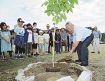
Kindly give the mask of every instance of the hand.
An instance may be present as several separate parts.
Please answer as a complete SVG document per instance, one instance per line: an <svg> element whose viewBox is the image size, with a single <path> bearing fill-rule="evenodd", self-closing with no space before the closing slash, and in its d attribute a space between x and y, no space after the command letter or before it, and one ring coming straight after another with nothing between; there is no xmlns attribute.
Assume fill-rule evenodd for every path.
<svg viewBox="0 0 105 81"><path fill-rule="evenodd" d="M70 54L73 54L73 50L70 50Z"/></svg>

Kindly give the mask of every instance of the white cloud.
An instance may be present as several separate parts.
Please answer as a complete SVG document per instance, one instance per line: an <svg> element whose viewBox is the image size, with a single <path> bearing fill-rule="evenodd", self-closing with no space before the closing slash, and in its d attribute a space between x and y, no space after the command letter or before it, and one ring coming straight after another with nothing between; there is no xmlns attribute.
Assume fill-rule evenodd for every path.
<svg viewBox="0 0 105 81"><path fill-rule="evenodd" d="M2 21L6 21L7 23L11 25L11 29L13 25L16 24L16 21L18 17L22 17L26 22L26 23L31 22L31 23L35 21L38 22L38 27L41 28L45 28L45 26L48 22L50 24L54 23L52 21L52 17L48 17L44 12L44 7L41 7L42 3L46 0L1 0L0 5L0 22ZM96 26L94 25L98 26L99 29L103 32L105 32L105 22L104 24L105 20L105 1L103 0L99 1L101 0L79 0L79 5L75 5L75 7L73 11L73 13L68 14L68 19L66 20L69 20L75 24L78 25L85 27L86 26ZM64 21L57 26L62 27L65 25L65 21Z"/></svg>

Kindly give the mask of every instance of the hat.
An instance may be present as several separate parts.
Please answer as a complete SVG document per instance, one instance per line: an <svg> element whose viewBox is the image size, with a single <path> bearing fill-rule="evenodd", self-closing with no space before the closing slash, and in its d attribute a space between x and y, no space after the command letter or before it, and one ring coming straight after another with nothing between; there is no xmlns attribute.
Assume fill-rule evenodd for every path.
<svg viewBox="0 0 105 81"><path fill-rule="evenodd" d="M21 22L24 23L24 21L20 18L18 18L17 22Z"/></svg>

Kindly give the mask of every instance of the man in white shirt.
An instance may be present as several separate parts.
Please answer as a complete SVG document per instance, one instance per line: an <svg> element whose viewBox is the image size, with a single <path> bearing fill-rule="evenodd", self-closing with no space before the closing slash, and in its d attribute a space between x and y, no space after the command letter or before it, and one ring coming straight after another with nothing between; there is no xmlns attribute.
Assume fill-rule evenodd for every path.
<svg viewBox="0 0 105 81"><path fill-rule="evenodd" d="M68 32L68 33L73 35L73 43L71 51L70 49L70 54L72 54L77 48L77 52L79 60L76 61L81 62L82 67L83 66L87 66L88 64L88 47L92 41L94 36L93 37L92 31L86 28L78 27L74 25L70 22L67 22L66 24L66 28Z"/></svg>

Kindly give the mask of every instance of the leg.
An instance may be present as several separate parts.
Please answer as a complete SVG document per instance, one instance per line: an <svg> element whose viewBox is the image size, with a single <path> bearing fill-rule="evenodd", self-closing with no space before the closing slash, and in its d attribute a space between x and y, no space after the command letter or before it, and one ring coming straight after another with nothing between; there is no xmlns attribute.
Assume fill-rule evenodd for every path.
<svg viewBox="0 0 105 81"><path fill-rule="evenodd" d="M81 51L81 59L82 65L88 65L88 55L89 51L88 53L88 47L92 41L93 39L93 35L92 35L88 37L82 42Z"/></svg>
<svg viewBox="0 0 105 81"><path fill-rule="evenodd" d="M80 42L77 48L78 60L79 61L81 61L81 49L82 43Z"/></svg>

